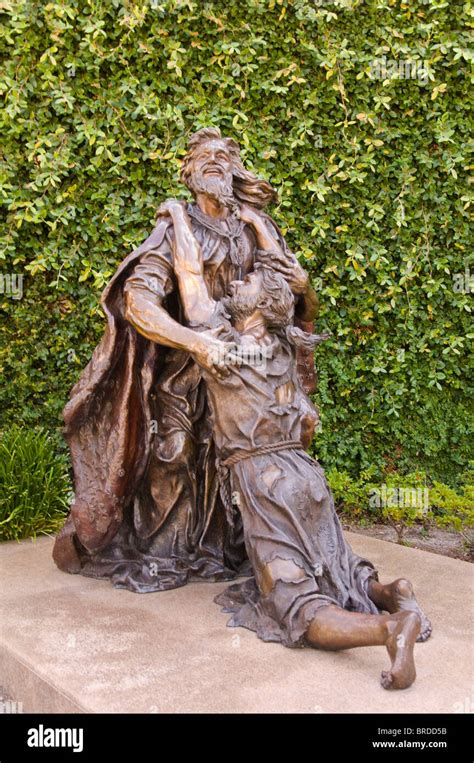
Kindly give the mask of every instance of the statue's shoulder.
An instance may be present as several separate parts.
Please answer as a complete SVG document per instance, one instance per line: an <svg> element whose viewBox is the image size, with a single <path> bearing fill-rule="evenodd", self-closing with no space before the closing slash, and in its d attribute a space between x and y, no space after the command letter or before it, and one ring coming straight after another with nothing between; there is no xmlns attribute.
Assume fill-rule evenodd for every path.
<svg viewBox="0 0 474 763"><path fill-rule="evenodd" d="M142 244L125 257L119 265L115 273L102 294L102 302L107 299L109 294L114 287L121 283L129 276L136 266L140 264L146 255L161 247L166 251L167 247L163 247L163 243L166 239L167 232L170 228L171 224L171 220L166 218L160 217L156 222L154 229ZM168 254L171 262L171 253Z"/></svg>
<svg viewBox="0 0 474 763"><path fill-rule="evenodd" d="M156 219L155 226L149 237L136 249L132 253L132 255L140 255L145 253L162 245L172 230L172 220L168 217L161 216Z"/></svg>

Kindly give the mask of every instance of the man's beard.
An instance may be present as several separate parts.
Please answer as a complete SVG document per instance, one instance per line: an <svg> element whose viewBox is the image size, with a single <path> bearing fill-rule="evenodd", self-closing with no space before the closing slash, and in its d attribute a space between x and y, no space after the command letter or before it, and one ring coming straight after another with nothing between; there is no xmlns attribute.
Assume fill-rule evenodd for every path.
<svg viewBox="0 0 474 763"><path fill-rule="evenodd" d="M233 192L232 175L223 177L215 176L207 176L195 173L192 173L188 180L188 186L195 196L199 193L203 193L216 201L223 206L233 209L237 206L237 201Z"/></svg>
<svg viewBox="0 0 474 763"><path fill-rule="evenodd" d="M259 297L258 295L240 295L236 293L222 299L222 303L226 311L230 316L232 321L236 321L245 319L252 315L257 308Z"/></svg>

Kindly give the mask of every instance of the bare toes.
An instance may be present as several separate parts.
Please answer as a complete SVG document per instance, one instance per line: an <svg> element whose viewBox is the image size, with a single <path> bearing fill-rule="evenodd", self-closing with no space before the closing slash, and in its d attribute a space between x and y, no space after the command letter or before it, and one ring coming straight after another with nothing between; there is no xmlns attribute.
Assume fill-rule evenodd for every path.
<svg viewBox="0 0 474 763"><path fill-rule="evenodd" d="M388 689L392 688L393 678L393 677L390 671L382 671L381 674L381 684L383 688L388 690Z"/></svg>
<svg viewBox="0 0 474 763"><path fill-rule="evenodd" d="M424 642L428 640L432 634L432 625L428 618L424 617L422 621L422 625L420 633L416 641L419 642Z"/></svg>

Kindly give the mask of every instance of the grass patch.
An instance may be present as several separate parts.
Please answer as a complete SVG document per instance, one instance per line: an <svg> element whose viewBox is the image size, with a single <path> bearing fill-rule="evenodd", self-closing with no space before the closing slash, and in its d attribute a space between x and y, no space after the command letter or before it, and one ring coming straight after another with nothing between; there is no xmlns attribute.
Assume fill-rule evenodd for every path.
<svg viewBox="0 0 474 763"><path fill-rule="evenodd" d="M14 426L0 433L0 541L18 540L27 537L57 532L63 524L72 496L71 486L68 474L68 464L66 456L58 454L52 439L44 429L31 430Z"/></svg>

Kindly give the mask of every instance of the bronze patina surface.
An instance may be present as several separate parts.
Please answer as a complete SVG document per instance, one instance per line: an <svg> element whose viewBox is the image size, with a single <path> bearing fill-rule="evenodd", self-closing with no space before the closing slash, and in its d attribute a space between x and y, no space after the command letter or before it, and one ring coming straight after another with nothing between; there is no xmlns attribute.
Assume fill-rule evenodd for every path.
<svg viewBox="0 0 474 763"><path fill-rule="evenodd" d="M168 200L158 210L156 227L150 237L121 264L102 297L107 323L105 335L74 389L63 413L75 476L75 498L67 521L56 542L53 559L62 570L110 580L114 586L142 593L169 589L197 579L219 581L245 577L215 598L232 616L229 625L249 628L265 641L278 641L289 647L308 646L335 650L367 645L386 645L392 667L381 674L384 688L406 688L415 680L414 643L428 639L432 626L417 604L411 583L402 578L384 586L372 564L356 555L345 540L322 467L306 453L319 415L308 397L315 384L313 350L326 336L312 333L318 303L307 276L274 221L262 209L277 197L270 185L243 168L236 141L223 137L216 128L205 128L191 137L180 175L195 199L192 203Z"/></svg>

